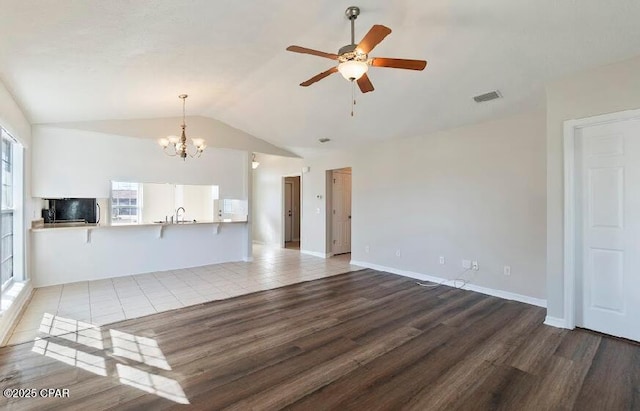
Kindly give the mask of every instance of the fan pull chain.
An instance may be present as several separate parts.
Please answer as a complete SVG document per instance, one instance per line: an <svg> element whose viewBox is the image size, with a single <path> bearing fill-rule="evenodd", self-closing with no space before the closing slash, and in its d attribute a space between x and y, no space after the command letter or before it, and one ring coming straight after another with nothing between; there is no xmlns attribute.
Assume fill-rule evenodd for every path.
<svg viewBox="0 0 640 411"><path fill-rule="evenodd" d="M351 117L354 117L354 106L356 105L355 92L355 81L351 81L352 86L351 103Z"/></svg>

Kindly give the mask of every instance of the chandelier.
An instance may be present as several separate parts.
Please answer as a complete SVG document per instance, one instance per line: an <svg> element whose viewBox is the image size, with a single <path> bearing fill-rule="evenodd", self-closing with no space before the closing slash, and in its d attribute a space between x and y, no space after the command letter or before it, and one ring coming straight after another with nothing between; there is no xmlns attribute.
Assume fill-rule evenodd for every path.
<svg viewBox="0 0 640 411"><path fill-rule="evenodd" d="M182 131L180 137L173 135L159 140L159 144L163 147L163 151L169 156L177 156L186 161L187 156L194 158L200 157L206 146L204 139L198 138L192 138L193 149L187 145L187 140L185 132L186 127L185 114L185 102L188 95L186 94L182 94L178 96L183 101L183 118L181 126Z"/></svg>

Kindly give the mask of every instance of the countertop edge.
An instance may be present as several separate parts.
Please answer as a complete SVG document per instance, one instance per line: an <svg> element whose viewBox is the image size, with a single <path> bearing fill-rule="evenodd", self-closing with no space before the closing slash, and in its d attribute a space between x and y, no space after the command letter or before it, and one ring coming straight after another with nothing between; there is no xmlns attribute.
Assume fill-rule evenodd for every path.
<svg viewBox="0 0 640 411"><path fill-rule="evenodd" d="M42 227L30 228L30 232L45 232L56 231L79 230L111 229L132 228L139 228L160 227L162 228L178 226L196 226L205 225L228 224L248 223L247 219L242 221L216 221L177 223L153 223L133 224L111 225L85 225L79 226L57 227Z"/></svg>

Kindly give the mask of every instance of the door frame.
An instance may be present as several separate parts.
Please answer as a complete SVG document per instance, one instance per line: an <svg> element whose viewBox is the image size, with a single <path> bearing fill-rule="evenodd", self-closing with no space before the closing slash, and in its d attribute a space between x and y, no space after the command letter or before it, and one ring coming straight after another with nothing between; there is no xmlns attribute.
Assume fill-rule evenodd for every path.
<svg viewBox="0 0 640 411"><path fill-rule="evenodd" d="M343 170L349 169L352 180L351 191L351 197L353 202L353 167L348 166L327 170L325 173L326 181L326 189L325 208L326 212L325 217L325 238L326 256L331 257L335 255L333 248L333 203L333 173ZM351 220L351 238L353 234L353 220ZM350 250L352 247L352 241L351 239ZM353 214L353 207L350 214Z"/></svg>
<svg viewBox="0 0 640 411"><path fill-rule="evenodd" d="M294 174L282 175L281 180L280 213L281 219L280 240L280 244L281 248L285 248L285 230L286 228L284 215L285 209L285 186L287 177L300 177L299 197L299 207L300 229L300 248L302 251L303 228L302 230L303 207L303 178L301 173Z"/></svg>
<svg viewBox="0 0 640 411"><path fill-rule="evenodd" d="M284 223L283 240L286 246L287 241L287 237L290 231L290 240L288 241L293 241L293 214L289 215L287 209L294 209L292 204L289 208L286 199L287 201L287 186L290 186L290 201L293 205L294 199L294 183L286 181L286 178L285 178L283 194L284 198L283 217ZM290 223L289 230L287 230L287 220L290 216Z"/></svg>
<svg viewBox="0 0 640 411"><path fill-rule="evenodd" d="M576 150L576 135L578 130L591 126L636 119L640 119L640 109L635 109L583 118L564 121L563 132L564 180L564 210L563 215L564 243L563 248L564 262L563 266L564 286L564 319L563 324L552 324L566 329L574 329L576 325L576 312L579 308L576 304L576 278L578 274L576 270L576 220L577 212L575 179L576 175L575 162Z"/></svg>

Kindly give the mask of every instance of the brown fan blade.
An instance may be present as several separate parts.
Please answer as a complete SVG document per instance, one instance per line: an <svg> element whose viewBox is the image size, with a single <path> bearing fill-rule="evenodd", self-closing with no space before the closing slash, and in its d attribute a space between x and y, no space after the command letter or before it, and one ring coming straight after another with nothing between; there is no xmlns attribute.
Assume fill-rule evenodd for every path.
<svg viewBox="0 0 640 411"><path fill-rule="evenodd" d="M366 73L365 72L357 81L358 85L362 93L366 93L369 92L374 91L374 88L371 82Z"/></svg>
<svg viewBox="0 0 640 411"><path fill-rule="evenodd" d="M358 45L357 48L359 49L364 53L368 54L372 50L388 35L393 31L389 28L382 25L374 25L364 37Z"/></svg>
<svg viewBox="0 0 640 411"><path fill-rule="evenodd" d="M337 67L332 67L332 68L319 74L300 84L300 86L306 87L338 71Z"/></svg>
<svg viewBox="0 0 640 411"><path fill-rule="evenodd" d="M421 71L426 67L427 63L426 61L422 60L396 59L392 58L377 58L373 58L371 65L375 67L382 67L395 68L415 70Z"/></svg>
<svg viewBox="0 0 640 411"><path fill-rule="evenodd" d="M311 49L293 45L288 47L287 48L286 50L293 52L318 56L327 58L335 60L338 58L338 54L328 53Z"/></svg>

